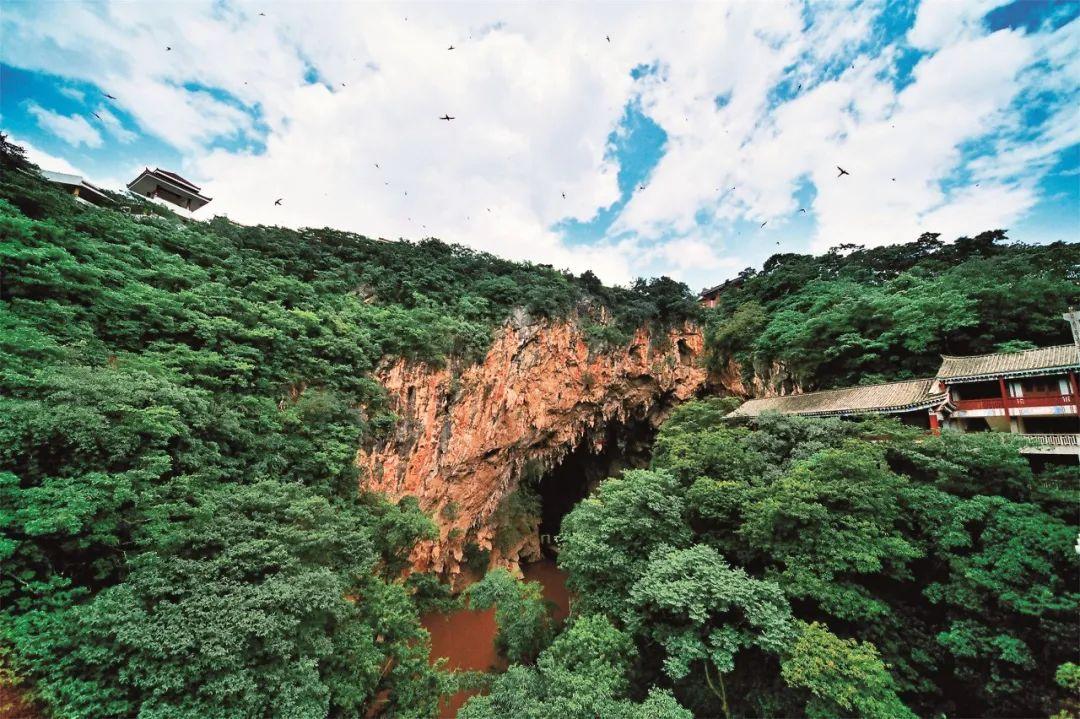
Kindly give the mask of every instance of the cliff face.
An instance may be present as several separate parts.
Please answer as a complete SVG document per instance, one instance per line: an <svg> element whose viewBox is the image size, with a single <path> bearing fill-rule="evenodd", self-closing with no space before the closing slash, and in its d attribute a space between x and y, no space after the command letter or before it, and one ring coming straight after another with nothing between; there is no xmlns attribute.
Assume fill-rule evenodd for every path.
<svg viewBox="0 0 1080 719"><path fill-rule="evenodd" d="M599 453L610 436L609 427L638 420L656 427L673 407L695 395L706 384L706 371L697 365L704 345L699 329L689 325L656 338L641 329L628 346L590 352L580 327L574 321L532 322L519 320L504 325L483 361L460 371L401 360L385 366L377 373L400 420L390 437L358 453L362 484L394 499L413 494L440 525L440 539L419 545L412 556L415 568L458 575L466 544L491 551L491 563L507 565L540 554L536 531L523 532L513 546L495 546L492 541L500 528L493 514L526 472L542 472L555 466L574 449L584 445Z"/></svg>
<svg viewBox="0 0 1080 719"><path fill-rule="evenodd" d="M711 379L710 383L730 394L746 399L764 397L781 396L804 393L803 388L783 364L776 362L764 367L755 366L752 373L745 372L743 366L733 359L728 359L722 370L716 373Z"/></svg>

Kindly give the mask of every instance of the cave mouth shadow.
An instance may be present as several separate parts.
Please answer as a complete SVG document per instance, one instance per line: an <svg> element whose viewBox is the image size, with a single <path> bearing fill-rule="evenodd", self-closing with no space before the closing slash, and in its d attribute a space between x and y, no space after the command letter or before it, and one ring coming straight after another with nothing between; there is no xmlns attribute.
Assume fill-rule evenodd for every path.
<svg viewBox="0 0 1080 719"><path fill-rule="evenodd" d="M540 548L546 558L555 558L557 554L556 538L561 530L562 520L580 501L588 496L604 479L619 474L623 469L642 468L649 466L652 444L658 430L646 419L631 419L624 422L613 422L607 425L601 451L593 451L594 442L584 439L555 467L540 478L535 487L541 501L541 519L539 527Z"/></svg>

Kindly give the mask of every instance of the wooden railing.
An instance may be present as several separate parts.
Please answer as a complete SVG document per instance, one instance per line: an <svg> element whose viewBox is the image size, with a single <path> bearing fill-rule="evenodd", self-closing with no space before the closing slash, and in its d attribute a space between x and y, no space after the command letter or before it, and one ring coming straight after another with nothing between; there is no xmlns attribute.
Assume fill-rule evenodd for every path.
<svg viewBox="0 0 1080 719"><path fill-rule="evenodd" d="M997 398L961 400L954 400L953 404L957 410L974 410L1037 407L1073 405L1076 400L1072 394L1041 394L1021 397Z"/></svg>

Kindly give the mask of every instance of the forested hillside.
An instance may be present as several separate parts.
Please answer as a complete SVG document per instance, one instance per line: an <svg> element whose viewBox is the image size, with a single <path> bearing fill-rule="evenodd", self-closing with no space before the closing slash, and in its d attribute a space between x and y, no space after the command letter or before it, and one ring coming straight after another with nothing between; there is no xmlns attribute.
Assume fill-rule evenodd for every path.
<svg viewBox="0 0 1080 719"><path fill-rule="evenodd" d="M15 146L0 146L0 579L0 666L31 682L39 705L57 717L358 717L379 709L394 716L430 717L447 678L428 667L427 636L418 623L419 611L444 594L431 576L401 576L412 544L436 530L411 499L396 505L358 489L355 453L362 443L395 422L369 372L382 357L404 356L435 362L467 362L484 354L495 326L519 306L536 318L578 314L601 343L617 341L637 325L682 321L697 309L685 286L663 278L620 290L544 267L512 263L435 241L390 244L342 232L239 226L224 219L193 223L138 198L116 196L112 210L84 206L40 178Z"/></svg>
<svg viewBox="0 0 1080 719"><path fill-rule="evenodd" d="M505 673L460 678L431 666L420 612L454 603L436 576L406 572L411 547L437 530L411 497L396 504L358 487L356 451L396 423L372 371L385 358L405 357L455 369L482 357L497 327L520 310L535 318L574 317L597 347L620 345L639 326L661 327L704 317L714 367L736 360L747 373L779 361L808 388L933 373L939 352L986 352L1005 342L1066 342L1060 311L1077 296L1078 247L1008 245L998 232L946 246L931 237L900 247L777 257L725 286L719 308L702 314L686 287L663 277L620 289L544 266L513 263L439 242L383 242L348 233L184 220L152 203L114 194L115 208L88 208L41 179L14 146L0 142L0 678L19 676L46 715L65 718L432 717L439 697L466 681L487 686L462 709L466 719L675 719L759 716L1042 716L1061 710L1078 689L1077 470L1069 466L1035 475L1017 447L990 436L926 436L897 424L770 417L743 427L724 421L731 399L684 404L660 430L650 467L610 478L565 517L559 562L577 599L567 624L559 627L544 607L539 588L495 569L464 593L474 606L496 606L500 649L511 664Z"/></svg>
<svg viewBox="0 0 1080 719"><path fill-rule="evenodd" d="M920 716L1073 717L1080 676L1077 660L1080 559L1076 551L1079 470L1067 465L1036 475L1016 447L988 434L927 436L886 419L866 422L767 416L751 427L733 427L724 418L732 403L715 399L684 404L661 428L649 470L632 470L607 480L565 518L559 562L577 599L569 626L552 642L548 626L523 609L501 629L503 646L532 648L493 683L490 695L469 700L461 719L522 719L534 717L857 717L887 719Z"/></svg>
<svg viewBox="0 0 1080 719"><path fill-rule="evenodd" d="M750 268L722 286L717 307L708 312L706 337L713 368L720 369L733 359L745 377L768 375L777 362L804 391L934 375L942 354L963 355L1066 343L1072 339L1061 315L1070 304L1080 304L1080 244L1059 242L1042 246L1008 242L1003 231L990 231L945 245L936 234L926 234L913 243L869 249L843 245L819 256L779 254L770 258L759 272Z"/></svg>

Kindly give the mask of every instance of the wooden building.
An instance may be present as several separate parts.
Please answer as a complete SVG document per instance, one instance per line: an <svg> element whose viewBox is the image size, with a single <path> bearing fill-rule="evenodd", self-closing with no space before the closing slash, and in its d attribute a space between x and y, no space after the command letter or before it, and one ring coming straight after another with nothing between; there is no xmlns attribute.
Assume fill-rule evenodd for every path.
<svg viewBox="0 0 1080 719"><path fill-rule="evenodd" d="M870 414L894 415L905 423L925 427L931 431L1012 433L1029 439L1032 443L1022 451L1032 454L1080 455L1080 343L1013 352L970 356L945 356L937 373L933 378L845 388L803 394L748 400L729 417L755 417L767 412L808 416L851 417Z"/></svg>
<svg viewBox="0 0 1080 719"><path fill-rule="evenodd" d="M126 186L132 192L143 196L164 200L192 212L197 210L210 202L212 198L206 197L201 194L199 187L177 174L157 168L153 170L145 168L143 172Z"/></svg>
<svg viewBox="0 0 1080 719"><path fill-rule="evenodd" d="M63 187L78 199L83 202L98 206L112 205L112 200L98 188L85 180L79 175L42 170L40 174L50 181Z"/></svg>

